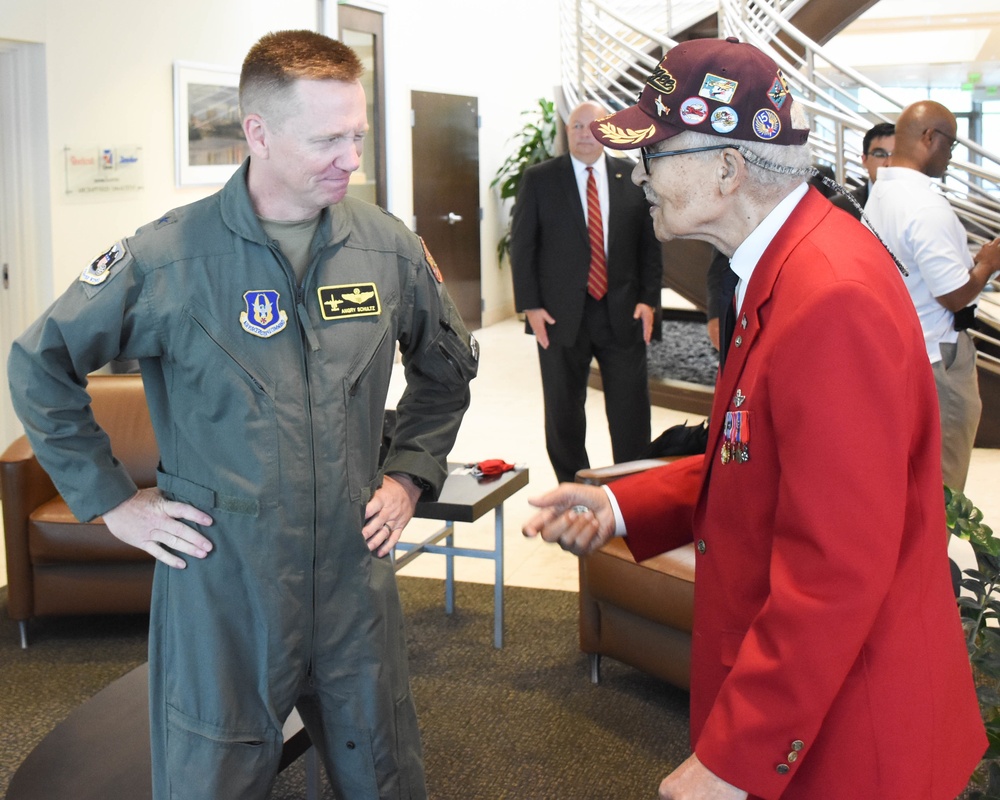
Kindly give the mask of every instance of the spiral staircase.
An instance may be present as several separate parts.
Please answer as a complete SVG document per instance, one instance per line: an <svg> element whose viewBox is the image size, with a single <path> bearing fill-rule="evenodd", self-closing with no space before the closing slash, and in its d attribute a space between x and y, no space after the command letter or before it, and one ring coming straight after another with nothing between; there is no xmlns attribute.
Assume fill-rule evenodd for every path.
<svg viewBox="0 0 1000 800"><path fill-rule="evenodd" d="M564 120L578 103L592 98L611 110L631 105L663 54L678 42L694 38L736 36L767 51L780 66L796 98L809 111L813 127L810 141L816 163L830 166L840 184L860 184L868 177L861 165L862 134L878 122L892 121L905 104L847 65L838 63L822 46L878 0L582 0L561 0L561 39L562 83L557 105ZM1000 234L1000 157L959 136L967 160L953 159L940 187L965 226L972 249ZM976 330L980 389L985 407L976 445L1000 448L1000 282L994 280L979 298ZM705 278L711 253L708 246L696 241L675 241L664 245L664 283L702 311L705 307ZM711 392L688 385L651 387L652 396L684 410L707 414ZM864 87L892 111L892 117L865 108L858 102L858 87Z"/></svg>

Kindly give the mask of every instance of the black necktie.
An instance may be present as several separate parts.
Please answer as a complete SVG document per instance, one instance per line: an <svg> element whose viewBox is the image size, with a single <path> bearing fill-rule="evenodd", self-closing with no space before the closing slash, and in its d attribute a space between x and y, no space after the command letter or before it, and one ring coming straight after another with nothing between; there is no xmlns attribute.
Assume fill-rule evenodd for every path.
<svg viewBox="0 0 1000 800"><path fill-rule="evenodd" d="M736 320L735 291L740 277L728 266L722 277L720 293L725 302L720 343L720 369L724 365L727 353L734 333Z"/></svg>

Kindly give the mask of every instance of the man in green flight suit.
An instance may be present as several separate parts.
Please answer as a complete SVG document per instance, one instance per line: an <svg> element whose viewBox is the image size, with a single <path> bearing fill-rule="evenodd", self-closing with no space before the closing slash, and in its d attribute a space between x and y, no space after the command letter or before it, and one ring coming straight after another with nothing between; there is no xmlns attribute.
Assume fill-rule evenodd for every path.
<svg viewBox="0 0 1000 800"><path fill-rule="evenodd" d="M165 214L91 263L73 285L14 344L8 367L14 403L38 456L75 514L84 521L102 514L111 533L157 557L150 627L150 692L154 798L265 798L273 782L282 748L282 722L296 706L320 752L337 796L353 800L426 797L419 734L408 678L402 616L389 554L421 495L434 498L446 478L445 461L468 403L478 355L421 240L384 211L345 195L368 128L361 62L347 46L311 31L286 31L266 35L249 50L241 75L239 101L250 157L218 194ZM139 491L117 462L90 411L86 375L116 357L139 359L160 453L158 487ZM396 431L382 465L379 456L384 409L397 342L408 384L397 405Z"/></svg>

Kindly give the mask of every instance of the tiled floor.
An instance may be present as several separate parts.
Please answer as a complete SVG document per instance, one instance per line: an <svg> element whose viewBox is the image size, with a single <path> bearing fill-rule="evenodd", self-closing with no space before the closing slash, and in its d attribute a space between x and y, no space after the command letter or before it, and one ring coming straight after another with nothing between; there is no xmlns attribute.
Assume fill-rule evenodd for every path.
<svg viewBox="0 0 1000 800"><path fill-rule="evenodd" d="M505 581L506 585L577 590L577 561L555 546L522 537L520 527L533 512L528 500L555 486L555 478L546 456L543 432L541 392L534 338L523 334L523 324L512 318L476 332L482 351L479 375L472 385L472 403L451 456L452 461L473 462L495 457L530 467L530 484L505 503ZM1000 492L997 487L1000 470L1000 450L976 450L966 492L983 511L987 522L1000 531ZM591 389L587 404L588 424L588 450L593 465L611 463L611 452L601 393ZM493 541L493 514L488 514L474 523L457 525L456 545L491 549ZM456 558L457 580L493 583L493 563L481 559ZM444 557L425 553L406 566L401 574L437 577L444 576ZM652 428L654 435L676 423L701 419L691 414L653 407ZM434 522L416 519L407 530L405 538L418 541L437 528ZM972 566L971 553L958 542L951 548L963 567ZM401 390L401 381L394 381L390 394L391 405ZM0 584L5 583L4 555L0 550Z"/></svg>

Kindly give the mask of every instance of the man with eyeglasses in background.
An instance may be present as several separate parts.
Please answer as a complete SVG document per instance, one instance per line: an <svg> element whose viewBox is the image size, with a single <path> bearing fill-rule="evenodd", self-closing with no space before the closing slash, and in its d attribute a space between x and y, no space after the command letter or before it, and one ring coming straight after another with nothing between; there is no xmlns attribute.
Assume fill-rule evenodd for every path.
<svg viewBox="0 0 1000 800"><path fill-rule="evenodd" d="M887 166L893 153L895 138L895 126L891 123L879 123L868 130L863 137L863 152L861 158L861 164L868 174L868 180L850 193L856 202L857 206L844 195L837 194L830 199L834 205L848 212L857 219L861 217L860 209L864 208L880 167Z"/></svg>
<svg viewBox="0 0 1000 800"><path fill-rule="evenodd" d="M540 510L522 529L579 555L621 534L637 562L689 542L695 542L694 618L691 641L691 755L659 784L659 800L882 800L952 800L963 788L987 745L949 573L934 387L917 317L889 253L861 224L836 210L806 180L812 175L808 120L776 63L762 51L733 39L688 41L672 48L647 81L637 104L593 124L599 139L617 149L643 148L632 178L647 194L658 239L694 238L709 242L729 258L739 286L729 290L721 367L712 408L707 452L598 487L569 483L531 501Z"/></svg>
<svg viewBox="0 0 1000 800"><path fill-rule="evenodd" d="M957 142L957 121L951 111L935 101L918 101L904 109L896 124L896 140L889 166L879 169L879 178L864 209L871 225L910 272L904 279L917 311L936 383L942 430L942 463L944 483L958 491L964 490L982 407L976 368L976 353L972 338L966 330L974 320L975 301L992 274L1000 269L1000 245L996 239L985 244L973 258L970 252L966 232L955 212L931 180L943 177Z"/></svg>

